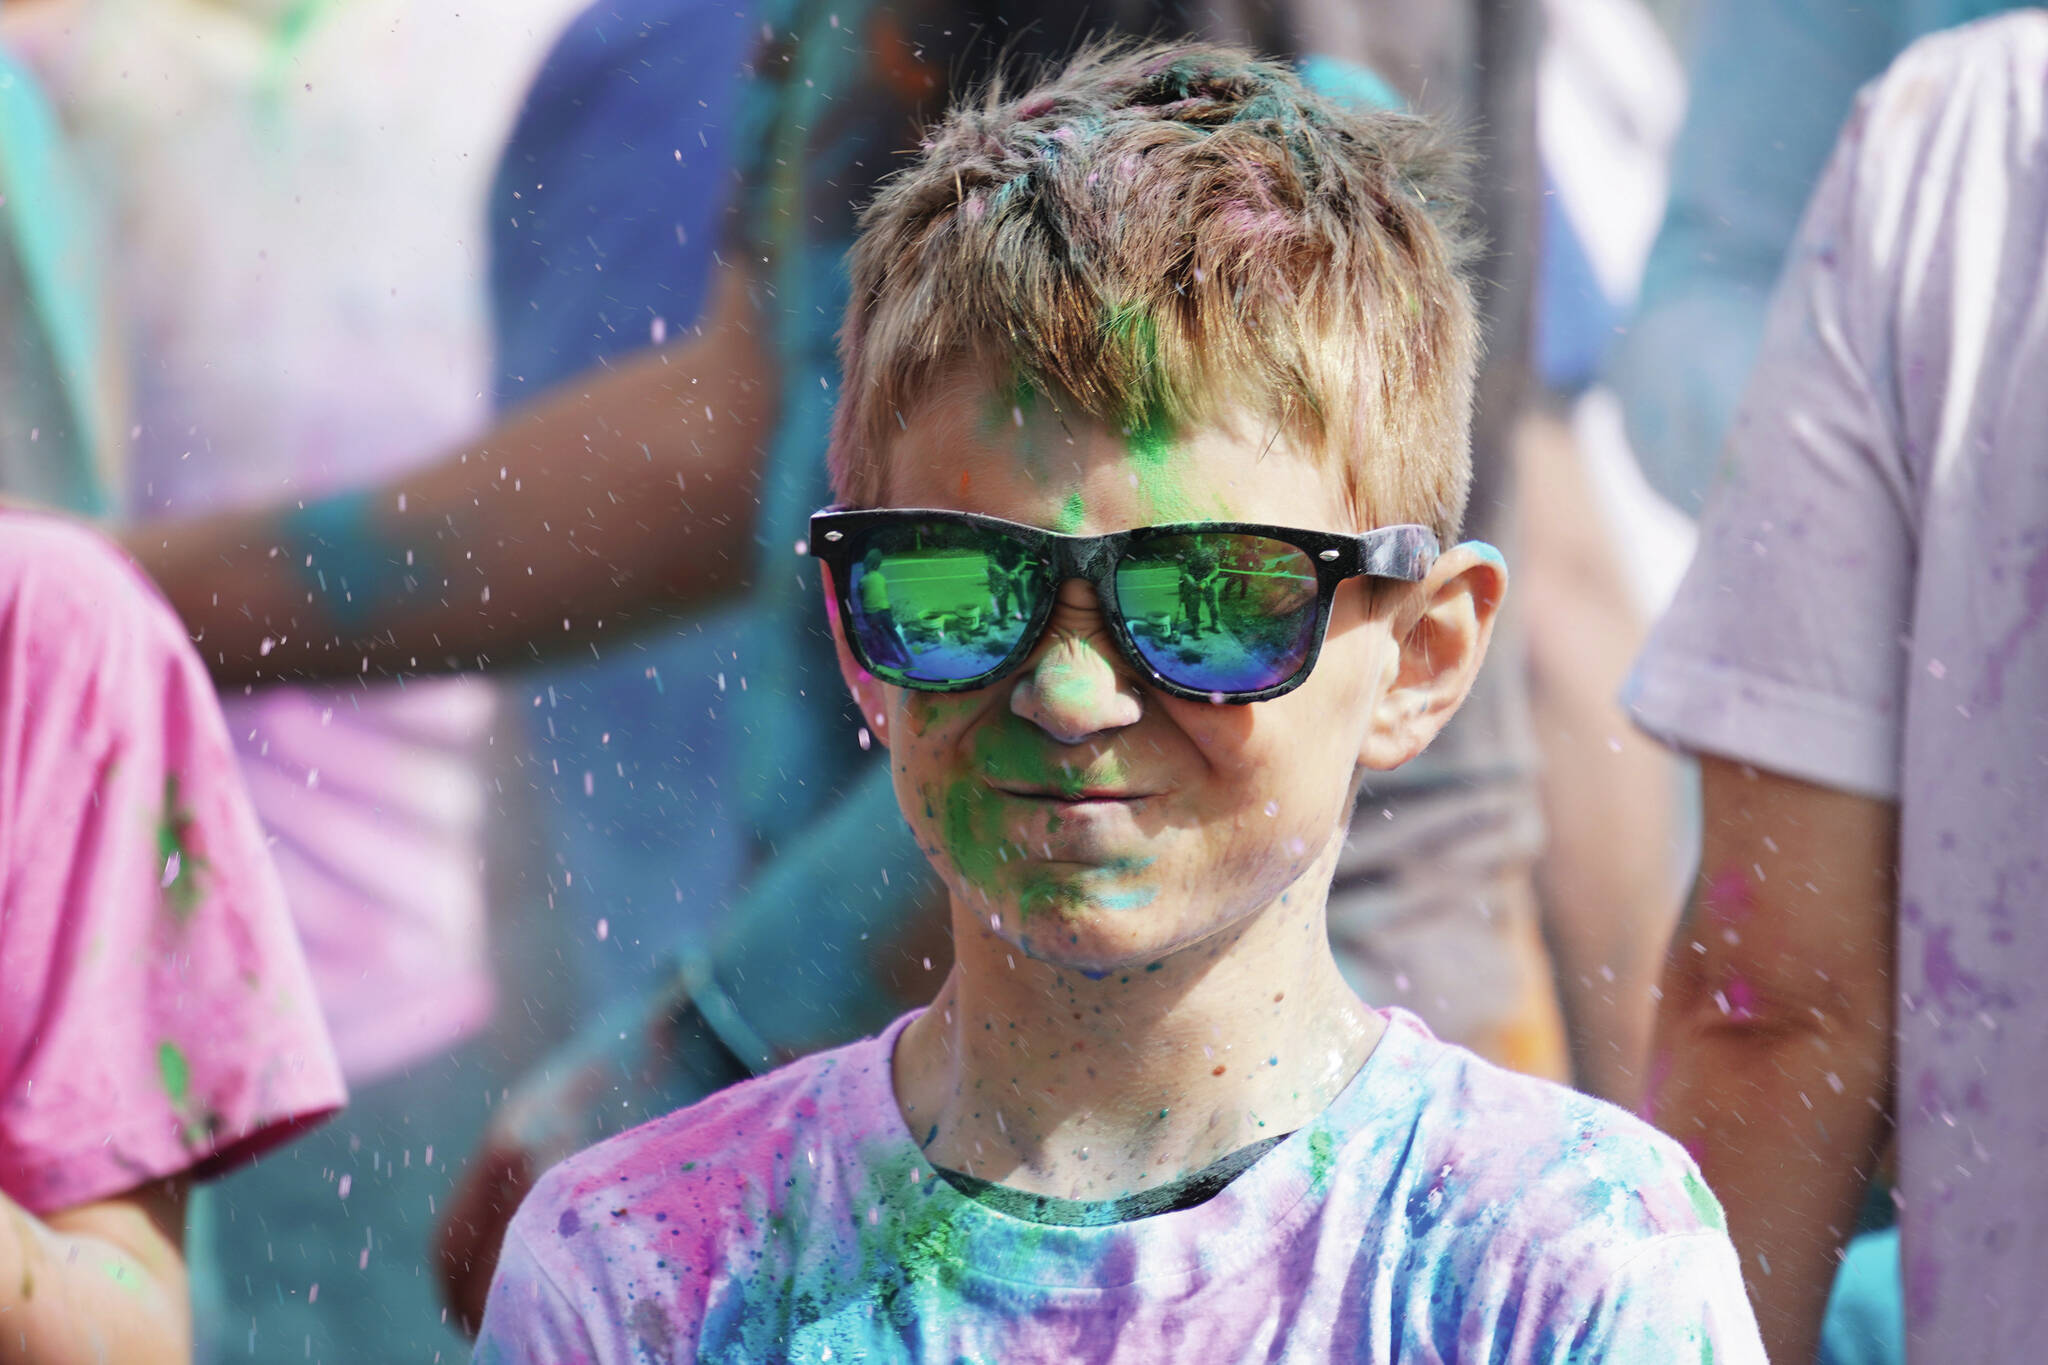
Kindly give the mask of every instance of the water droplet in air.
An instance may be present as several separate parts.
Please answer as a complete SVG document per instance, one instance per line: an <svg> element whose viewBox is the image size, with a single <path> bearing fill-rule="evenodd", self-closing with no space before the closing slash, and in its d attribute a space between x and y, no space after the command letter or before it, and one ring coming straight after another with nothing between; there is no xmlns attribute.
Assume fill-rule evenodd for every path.
<svg viewBox="0 0 2048 1365"><path fill-rule="evenodd" d="M173 850L166 861L160 883L160 888L168 888L176 881L180 873L182 860L179 851Z"/></svg>
<svg viewBox="0 0 2048 1365"><path fill-rule="evenodd" d="M600 918L596 925L595 936L600 941L607 941L609 934L608 918Z"/></svg>
<svg viewBox="0 0 2048 1365"><path fill-rule="evenodd" d="M338 1183L338 1197L344 1200L348 1198L352 1188L352 1176L348 1174L342 1174Z"/></svg>

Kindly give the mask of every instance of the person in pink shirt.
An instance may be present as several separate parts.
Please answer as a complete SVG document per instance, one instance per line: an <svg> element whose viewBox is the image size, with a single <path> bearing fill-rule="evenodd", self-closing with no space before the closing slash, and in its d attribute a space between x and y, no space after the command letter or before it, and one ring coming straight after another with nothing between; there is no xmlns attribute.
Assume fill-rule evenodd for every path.
<svg viewBox="0 0 2048 1365"><path fill-rule="evenodd" d="M257 1155L340 1107L344 1090L298 943L207 674L177 620L112 546L68 522L0 509L0 1325L9 1361L186 1361L190 1321L183 1250L186 1187Z"/></svg>

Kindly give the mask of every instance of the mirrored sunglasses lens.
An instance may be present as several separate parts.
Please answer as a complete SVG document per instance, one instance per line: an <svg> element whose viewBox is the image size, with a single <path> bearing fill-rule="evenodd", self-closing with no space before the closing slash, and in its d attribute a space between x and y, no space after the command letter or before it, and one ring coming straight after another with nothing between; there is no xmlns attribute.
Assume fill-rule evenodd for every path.
<svg viewBox="0 0 2048 1365"><path fill-rule="evenodd" d="M1042 583L1022 545L997 532L946 522L916 522L886 527L866 535L850 571L848 590L856 639L877 677L904 685L960 683L982 676L1000 665L1015 649L1041 601Z"/></svg>
<svg viewBox="0 0 2048 1365"><path fill-rule="evenodd" d="M1259 691L1293 678L1309 653L1316 618L1318 582L1313 563L1304 551L1278 540L1245 534L1212 532L1152 537L1132 547L1120 562L1115 576L1118 601L1139 654L1163 677L1187 689L1228 694Z"/></svg>

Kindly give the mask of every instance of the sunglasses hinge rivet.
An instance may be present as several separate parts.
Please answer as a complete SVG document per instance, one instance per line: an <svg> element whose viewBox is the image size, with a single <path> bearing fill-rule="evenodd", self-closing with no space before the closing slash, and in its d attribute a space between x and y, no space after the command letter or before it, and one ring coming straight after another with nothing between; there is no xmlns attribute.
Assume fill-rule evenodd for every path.
<svg viewBox="0 0 2048 1365"><path fill-rule="evenodd" d="M833 542L837 542L843 538L843 533L836 531L826 531L825 536L826 540Z"/></svg>
<svg viewBox="0 0 2048 1365"><path fill-rule="evenodd" d="M1338 558L1340 552L1335 549L1327 549L1319 553L1319 558L1325 561L1332 561Z"/></svg>

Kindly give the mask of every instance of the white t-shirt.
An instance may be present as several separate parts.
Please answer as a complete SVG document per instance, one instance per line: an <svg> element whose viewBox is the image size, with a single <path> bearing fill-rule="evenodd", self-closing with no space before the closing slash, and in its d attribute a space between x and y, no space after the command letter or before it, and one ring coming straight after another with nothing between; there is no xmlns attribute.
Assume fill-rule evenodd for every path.
<svg viewBox="0 0 2048 1365"><path fill-rule="evenodd" d="M2048 1324L2048 989L2048 525L2048 16L2035 10L1951 31L1915 44L1861 98L1811 205L1778 290L1761 358L1705 521L1699 555L1630 686L1637 718L1666 740L1849 792L1898 802L1900 817L1898 1108L1906 1307L1917 1360L2004 1362L2041 1359Z"/></svg>
<svg viewBox="0 0 2048 1365"><path fill-rule="evenodd" d="M1763 1362L1763 1353L1717 1204L1678 1145L1618 1110L1554 1085L1507 1072L1430 1036L1418 1019L1395 1010L1373 1055L1329 1110L1270 1150L1206 1203L1133 1221L1086 1227L1025 1222L967 1196L933 1172L903 1121L890 1082L893 1047L910 1015L879 1037L800 1061L588 1150L548 1173L510 1228L477 1351L479 1365L573 1361L609 1365L649 1361L1210 1362L1268 1361Z"/></svg>

